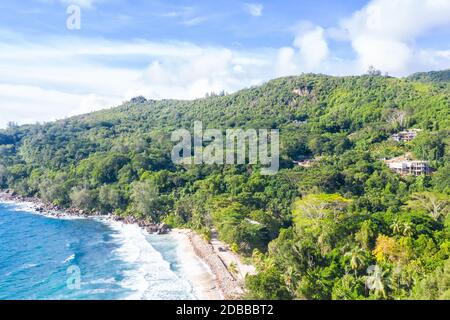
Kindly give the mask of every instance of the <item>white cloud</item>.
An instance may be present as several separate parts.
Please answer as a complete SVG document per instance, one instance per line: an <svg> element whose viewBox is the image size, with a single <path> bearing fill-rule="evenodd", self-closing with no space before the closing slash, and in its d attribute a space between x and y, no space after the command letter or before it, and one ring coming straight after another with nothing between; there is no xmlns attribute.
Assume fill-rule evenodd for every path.
<svg viewBox="0 0 450 320"><path fill-rule="evenodd" d="M446 25L450 25L449 14L450 16L450 1L446 0L372 0L367 6L356 12L349 18L343 21L342 26L347 29L352 36L363 34L370 34L371 36L388 38L400 40L409 40L420 35L437 26Z"/></svg>
<svg viewBox="0 0 450 320"><path fill-rule="evenodd" d="M163 13L159 13L153 14L158 17L177 19L180 24L186 26L190 27L199 25L214 19L216 15L201 15L195 7L191 7L187 6L188 7L181 7L175 10Z"/></svg>
<svg viewBox="0 0 450 320"><path fill-rule="evenodd" d="M279 49L276 62L276 73L278 76L293 75L303 72L320 72L324 69L324 64L329 56L329 49L327 41L325 37L325 32L323 28L319 26L315 26L309 22L302 22L296 26L296 36L291 47L284 47Z"/></svg>
<svg viewBox="0 0 450 320"><path fill-rule="evenodd" d="M280 77L283 76L288 76L297 74L299 70L296 59L296 53L294 49L290 47L285 47L280 49L279 49L276 62L276 75Z"/></svg>
<svg viewBox="0 0 450 320"><path fill-rule="evenodd" d="M20 123L29 123L50 121L63 118L74 115L95 111L112 105L116 99L110 96L101 96L93 94L73 94L56 90L44 89L35 86L0 84L0 97L1 101L0 108L1 112L0 117L0 128L5 127L8 121L14 121Z"/></svg>
<svg viewBox="0 0 450 320"><path fill-rule="evenodd" d="M372 65L379 69L387 71L396 74L405 72L410 69L410 65L413 61L413 53L411 48L406 44L399 41L361 36L356 38L352 39L352 44L359 57L357 61L361 71L367 70L370 65Z"/></svg>
<svg viewBox="0 0 450 320"><path fill-rule="evenodd" d="M329 54L329 50L327 42L324 35L324 29L318 26L313 29L302 33L295 38L294 45L300 49L300 54L302 62L306 70L314 70L320 67L321 63L327 58Z"/></svg>
<svg viewBox="0 0 450 320"><path fill-rule="evenodd" d="M15 121L21 123L52 120L116 105L137 95L158 99L163 98L190 99L202 97L208 92L224 90L230 92L259 83L272 77L274 73L271 62L277 50L236 51L225 48L201 46L183 42L162 43L138 41L132 42L116 42L97 39L85 40L75 38L65 39L41 39L34 41L11 42L11 40L0 41L0 128L10 121ZM120 65L119 61L141 61L141 67Z"/></svg>
<svg viewBox="0 0 450 320"><path fill-rule="evenodd" d="M348 18L343 20L340 25L342 31L346 32L348 38L358 56L358 63L360 70L365 70L370 65L394 74L405 74L412 71L415 67L423 65L425 61L419 59L427 59L415 45L415 39L438 27L450 26L450 1L446 0L372 0L369 4Z"/></svg>
<svg viewBox="0 0 450 320"><path fill-rule="evenodd" d="M186 26L195 26L203 23L209 20L209 18L205 16L198 16L200 17L196 17L183 21L182 24Z"/></svg>
<svg viewBox="0 0 450 320"><path fill-rule="evenodd" d="M246 11L251 15L255 17L259 17L263 15L264 6L262 4L254 3L246 3L245 6Z"/></svg>
<svg viewBox="0 0 450 320"><path fill-rule="evenodd" d="M371 65L394 76L403 76L418 71L445 69L450 66L449 43L442 43L440 48L422 48L417 45L417 38L427 36L439 28L448 28L450 24L450 0L372 0L365 6L340 22L339 25L330 27L326 30L309 22L301 22L293 29L295 33L295 39L292 47L280 49L277 62L279 74L292 74L291 70L301 70L301 72L318 72L338 75L353 74L360 74L366 72ZM350 55L343 59L334 54L330 48L330 41L339 42L348 42L355 53L355 59Z"/></svg>

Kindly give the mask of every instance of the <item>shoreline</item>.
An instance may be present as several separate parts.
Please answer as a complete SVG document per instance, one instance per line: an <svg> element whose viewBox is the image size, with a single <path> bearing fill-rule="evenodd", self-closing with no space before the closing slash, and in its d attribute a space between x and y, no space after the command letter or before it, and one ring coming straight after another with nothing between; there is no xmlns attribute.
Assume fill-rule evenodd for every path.
<svg viewBox="0 0 450 320"><path fill-rule="evenodd" d="M174 230L170 234L177 242L177 255L180 261L180 272L192 284L192 291L195 297L200 300L225 300L224 294L220 289L217 281L217 277L206 263L195 252L189 241L188 237L184 233Z"/></svg>
<svg viewBox="0 0 450 320"><path fill-rule="evenodd" d="M58 219L69 218L98 219L136 225L150 234L169 234L173 235L178 247L178 253L182 267L193 263L192 259L198 259L203 266L207 274L199 274L186 269L185 276L192 285L195 296L201 300L232 300L239 299L245 291L242 284L237 277L233 276L229 271L226 264L216 251L213 246L192 230L188 229L175 229L171 230L163 224L153 224L146 221L141 221L133 217L129 217L124 219L110 214L105 215L99 214L88 214L82 210L74 208L64 209L52 204L45 203L37 198L33 198L23 197L14 193L0 190L0 202L9 202L20 205L25 205L26 209L34 212L39 215Z"/></svg>
<svg viewBox="0 0 450 320"><path fill-rule="evenodd" d="M201 236L194 231L189 229L174 229L172 232L183 235L190 249L207 267L214 276L215 283L224 300L237 300L241 298L244 292L244 288L240 280L229 272L226 264L220 256L216 252L212 244L203 239Z"/></svg>

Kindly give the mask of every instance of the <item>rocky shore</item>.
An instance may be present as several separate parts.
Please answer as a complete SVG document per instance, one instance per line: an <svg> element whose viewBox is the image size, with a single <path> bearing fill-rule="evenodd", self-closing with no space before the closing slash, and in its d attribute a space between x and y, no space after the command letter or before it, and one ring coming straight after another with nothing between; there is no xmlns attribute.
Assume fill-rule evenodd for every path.
<svg viewBox="0 0 450 320"><path fill-rule="evenodd" d="M99 212L89 212L76 208L62 208L53 204L44 202L37 198L27 197L21 196L10 190L0 190L0 201L8 201L20 203L25 203L29 205L31 210L33 210L41 214L57 218L61 218L69 216L74 217L87 218L100 217L107 218L127 224L136 224L143 228L152 234L166 234L170 232L170 227L162 223L156 224L142 219L138 219L134 217L126 217L124 218L110 214L103 214Z"/></svg>

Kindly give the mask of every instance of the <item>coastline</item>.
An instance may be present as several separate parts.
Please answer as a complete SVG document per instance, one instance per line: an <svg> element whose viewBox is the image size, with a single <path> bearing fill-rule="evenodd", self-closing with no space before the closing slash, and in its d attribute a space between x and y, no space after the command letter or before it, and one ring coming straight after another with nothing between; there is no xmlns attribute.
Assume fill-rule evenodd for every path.
<svg viewBox="0 0 450 320"><path fill-rule="evenodd" d="M75 208L63 209L51 204L42 202L40 199L23 197L12 192L0 191L0 202L13 203L20 205L25 205L25 209L47 217L60 219L67 218L100 219L106 221L112 221L127 224L132 224L138 226L148 233L159 234L165 234L170 233L177 242L178 249L178 253L185 276L192 285L194 294L199 300L230 300L239 299L244 292L243 283L243 278L231 274L225 261L216 250L213 245L205 240L199 235L193 231L188 229L177 229L171 230L165 225L156 225L130 217L125 220L111 214L105 215L97 214L88 214L81 210ZM198 262L202 264L202 271L199 270ZM189 269L193 266L197 266L195 269Z"/></svg>
<svg viewBox="0 0 450 320"><path fill-rule="evenodd" d="M244 290L243 284L238 277L232 275L228 269L226 264L216 251L212 245L195 232L189 229L174 229L173 232L183 236L186 244L189 249L194 254L204 263L214 276L214 281L223 299L228 300L236 300L243 296Z"/></svg>
<svg viewBox="0 0 450 320"><path fill-rule="evenodd" d="M181 272L186 279L191 283L194 295L200 300L225 300L225 297L217 281L217 276L205 262L195 252L188 238L184 233L174 230L169 234L178 242L177 250L177 254L180 260Z"/></svg>

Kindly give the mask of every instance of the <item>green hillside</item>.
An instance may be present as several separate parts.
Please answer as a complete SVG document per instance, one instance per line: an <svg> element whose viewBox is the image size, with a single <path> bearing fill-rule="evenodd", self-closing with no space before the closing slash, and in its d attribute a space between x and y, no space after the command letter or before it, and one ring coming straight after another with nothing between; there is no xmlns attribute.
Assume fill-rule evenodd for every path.
<svg viewBox="0 0 450 320"><path fill-rule="evenodd" d="M310 74L297 77L280 78L230 95L217 95L192 101L148 101L140 97L115 108L45 124L14 126L0 132L0 188L10 188L23 195L35 196L63 207L73 206L87 211L128 215L194 229L208 237L213 229L217 229L220 238L256 264L258 275L247 278L248 297L259 299L345 299L450 298L449 278L443 275L450 267L450 86L420 82L422 76L401 79L377 76L337 77ZM281 170L275 176L262 176L256 166L235 165L217 166L177 166L172 163L170 153L174 144L170 140L170 133L177 128L191 129L197 119L209 128L278 128L281 134ZM391 171L381 159L399 156L410 152L415 159L427 160L434 171L432 175L401 176ZM422 129L412 142L396 142L388 137L407 128ZM313 166L304 168L292 162L300 159L316 159Z"/></svg>
<svg viewBox="0 0 450 320"><path fill-rule="evenodd" d="M449 83L450 81L450 69L446 70L438 71L422 72L416 73L408 77L408 79L412 81L416 81L428 83Z"/></svg>

